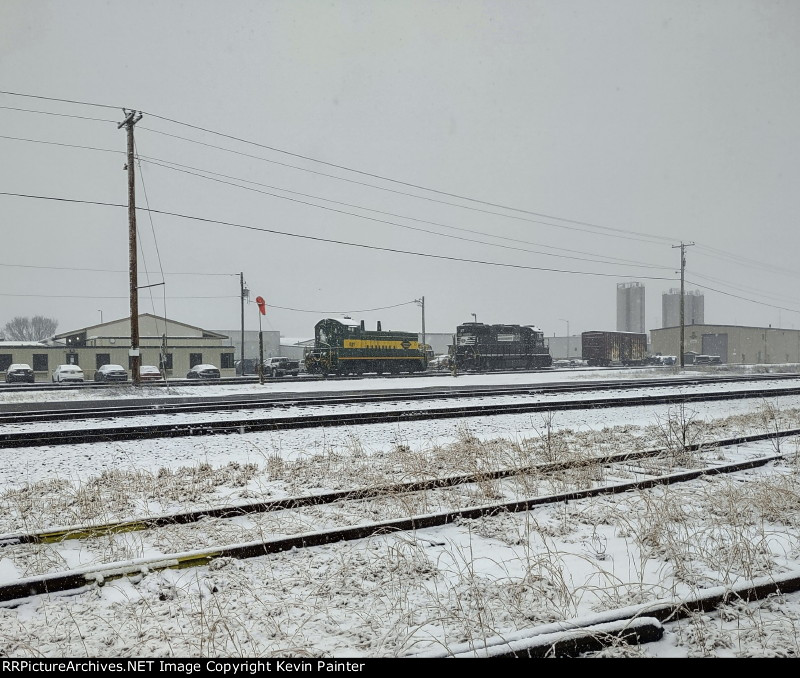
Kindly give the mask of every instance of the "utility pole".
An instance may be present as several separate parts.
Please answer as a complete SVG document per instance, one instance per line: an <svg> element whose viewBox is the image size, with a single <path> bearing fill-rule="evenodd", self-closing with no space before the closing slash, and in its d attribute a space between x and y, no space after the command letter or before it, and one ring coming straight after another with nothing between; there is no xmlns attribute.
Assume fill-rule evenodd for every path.
<svg viewBox="0 0 800 678"><path fill-rule="evenodd" d="M129 272L130 306L131 344L129 351L133 384L137 387L140 383L140 369L141 361L139 343L138 306L138 281L136 239L137 235L136 226L134 147L134 125L142 118L142 114L134 110L122 109L126 117L124 121L118 124L118 129L125 127L127 132L127 163L125 167L128 173L128 204L129 226Z"/></svg>
<svg viewBox="0 0 800 678"><path fill-rule="evenodd" d="M420 299L415 300L415 302L421 305L421 319L422 349L427 361L426 344L425 314L425 299L423 295Z"/></svg>
<svg viewBox="0 0 800 678"><path fill-rule="evenodd" d="M244 310L245 298L249 291L244 287L243 272L240 272L240 286L241 308L241 348L240 352L241 370L241 376L245 376L245 331Z"/></svg>
<svg viewBox="0 0 800 678"><path fill-rule="evenodd" d="M672 246L672 248L680 248L681 252L681 262L680 279L681 283L680 292L680 337L680 366L682 369L685 365L684 351L685 353L685 318L684 303L685 299L684 294L684 283L686 259L685 258L685 248L694 245L694 242L688 243L682 243L677 246Z"/></svg>

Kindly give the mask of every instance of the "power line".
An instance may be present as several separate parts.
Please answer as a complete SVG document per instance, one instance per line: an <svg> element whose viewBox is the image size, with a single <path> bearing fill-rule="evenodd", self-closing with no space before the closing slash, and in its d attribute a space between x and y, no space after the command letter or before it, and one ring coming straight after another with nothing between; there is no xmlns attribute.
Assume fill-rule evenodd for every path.
<svg viewBox="0 0 800 678"><path fill-rule="evenodd" d="M639 233L634 231L598 225L588 222L555 216L473 198L395 179L318 159L256 142L145 111L141 111L151 117L232 140L339 169L409 187L476 203L549 219L554 219L581 226L586 226L603 231L607 231L606 235L618 234L614 237L626 237L630 239L633 235L652 240L672 242L668 237ZM3 94L82 105L93 106L113 109L126 108L122 107L50 97L39 96L7 91L0 91ZM449 203L445 203L458 207L466 208L466 206ZM376 188L380 188L369 184L364 184ZM569 228L561 224L561 228ZM497 216L511 216L499 214ZM333 178L342 178L329 175ZM413 197L424 198L414 195Z"/></svg>
<svg viewBox="0 0 800 678"><path fill-rule="evenodd" d="M756 288L737 285L728 281L712 277L687 269L687 273L703 280L721 284L731 289L751 294L754 294L766 299L795 301L797 298L796 294L795 296L772 294Z"/></svg>
<svg viewBox="0 0 800 678"><path fill-rule="evenodd" d="M114 149L109 149L90 146L73 144L26 138L3 135L0 135L0 138L10 140L49 145L95 151L108 153L125 154L125 151Z"/></svg>
<svg viewBox="0 0 800 678"><path fill-rule="evenodd" d="M384 310L417 303L414 299L412 301L404 302L388 306L368 309L351 309L343 311L341 310L316 310L300 309L289 307L280 306L275 304L268 304L269 307L284 310L304 313L327 314L336 314L363 313Z"/></svg>
<svg viewBox="0 0 800 678"><path fill-rule="evenodd" d="M9 293L0 293L0 296L7 297L28 297L51 298L67 298L90 299L128 299L128 296L94 295L68 295L46 294L37 294L27 293L23 294ZM219 296L169 296L168 299L222 299L239 298L235 295L223 295Z"/></svg>
<svg viewBox="0 0 800 678"><path fill-rule="evenodd" d="M40 269L49 270L61 270L83 272L123 273L128 274L128 270L118 269L106 269L88 268L38 265L34 265L11 263L4 263L0 262L0 267ZM166 272L162 275L181 275L204 276L234 276L239 275L234 273L219 273L197 272Z"/></svg>
<svg viewBox="0 0 800 678"><path fill-rule="evenodd" d="M506 249L531 253L547 256L597 263L618 263L616 265L669 270L673 267L635 263L622 263L620 259L610 258L602 260L544 252L494 243L447 234L376 218L314 204L250 187L237 184L183 169L156 162L142 155L141 159L152 165L230 186L293 202L297 202L304 205L332 211L342 214L433 235ZM436 222L425 220L329 199L314 195L267 185L262 183L233 177L227 177L240 181L265 186L277 190L302 196L386 215L439 226L446 228L492 236L479 231L450 226ZM210 174L219 174L202 169L198 172L206 172Z"/></svg>
<svg viewBox="0 0 800 678"><path fill-rule="evenodd" d="M717 289L711 287L687 280L686 282L699 288L719 293L720 294L738 299L781 310L784 310L795 313L800 313L800 310L767 303L766 302L744 297Z"/></svg>
<svg viewBox="0 0 800 678"><path fill-rule="evenodd" d="M643 233L644 237L635 237L631 235L598 232L563 224L557 224L521 216L511 215L466 205L462 205L428 196L423 196L334 175L247 153L157 130L143 126L139 129L162 135L249 158L344 182L350 183L382 191L476 212L524 222L544 225L578 232L650 243L652 244L653 239L669 240L660 236L650 236ZM570 221L559 217L550 217L557 220Z"/></svg>
<svg viewBox="0 0 800 678"><path fill-rule="evenodd" d="M8 91L0 91L0 94L51 101L104 108L118 110L127 107L103 104L81 101L59 98L34 95Z"/></svg>
<svg viewBox="0 0 800 678"><path fill-rule="evenodd" d="M580 254L591 254L584 251L547 245L516 238L507 237L481 231L454 226L438 222L407 216L334 200L322 197L273 186L255 181L161 159L145 156L139 156L143 160L151 164L176 171L180 168L187 170L191 170L225 178L296 194L338 204L387 215L458 231L482 235L501 240L532 245L549 249ZM672 267L642 264L623 258L601 255L606 261L600 263L622 262L635 264L641 267L671 269ZM207 180L212 178L199 175ZM240 188L245 187L233 185Z"/></svg>
<svg viewBox="0 0 800 678"><path fill-rule="evenodd" d="M294 157L362 175L437 194L498 208L505 209L529 215L558 220L578 225L629 235L633 234L653 239L671 242L671 238L641 233L624 229L603 226L583 221L565 218L474 198L431 188L421 185L394 179L381 175L360 170L347 166L333 163L242 138L148 112L151 117L239 142L251 145Z"/></svg>
<svg viewBox="0 0 800 678"><path fill-rule="evenodd" d="M697 250L703 250L698 253L711 258L726 260L732 261L740 265L752 268L758 270L766 270L772 272L778 272L795 277L799 276L798 271L777 266L773 263L761 262L715 248L699 245Z"/></svg>
<svg viewBox="0 0 800 678"><path fill-rule="evenodd" d="M207 180L229 185L246 190L250 190L277 198L288 200L293 200L284 196L277 195L235 184L199 174L179 168L186 168L198 171L234 179L240 181L269 187L277 190L304 196L333 203L355 207L355 208L393 216L423 223L427 223L447 228L474 233L482 233L482 232L452 226L430 221L383 211L312 195L272 186L249 180L213 172L206 170L185 165L171 161L155 158L148 156L139 156L140 159L153 165L199 177ZM480 241L471 241L483 244L510 249L517 249L547 256L552 256L578 260L595 261L598 263L608 263L617 262L621 265L632 266L639 268L649 268L667 270L672 267L635 263L616 257L603 257L608 261L603 261L566 256L543 252L538 252L517 248L512 248L493 243L487 243ZM26 142L80 149L85 150L91 150L103 152L124 154L124 151L73 144L69 144L58 142L0 135L0 139L5 139ZM597 235L593 232L557 224L501 214L484 210L478 210L474 208L465 207L465 209L482 212L502 217L531 222L558 228L564 228L570 230L576 230ZM528 241L483 233L485 235L499 239L525 243L563 251L569 251L583 253L579 251L531 243ZM456 237L421 229L414 229L410 226L379 220L375 220L383 223L387 223L404 228L430 233L444 237ZM315 205L301 201L294 201L323 209L332 209L319 205ZM371 218L361 215L356 215L346 212L341 213L366 219ZM458 207L464 207L450 203L445 203ZM142 127L140 129L144 130L149 128ZM455 238L457 239L468 240L464 238ZM612 236L615 237L625 237L623 236Z"/></svg>
<svg viewBox="0 0 800 678"><path fill-rule="evenodd" d="M93 121L107 122L116 124L117 121L109 119L105 119L69 114L60 113L30 109L6 106L0 106L0 109L7 110L53 116L79 119Z"/></svg>
<svg viewBox="0 0 800 678"><path fill-rule="evenodd" d="M588 254L580 251L538 244L528 241L500 236L417 218L384 211L273 186L250 180L223 174L170 161L143 155L136 157L152 165L227 185L268 195L279 199L292 200L291 198L258 190L206 176L188 170L229 178L319 200L364 210L465 232L481 234L507 241L519 242L557 250ZM615 263L626 266L667 270L671 267L637 263L620 258L603 256L603 260L589 259L512 247L459 237L381 220L375 220L380 222L443 237L449 237L476 243L548 256L600 263ZM1 135L0 138L4 139L111 153L125 154L123 151L73 144ZM359 218L370 219L370 217L345 212L341 213ZM304 204L322 209L331 209L320 205L296 201ZM536 222L556 227L562 226L545 222Z"/></svg>
<svg viewBox="0 0 800 678"><path fill-rule="evenodd" d="M276 230L219 220L154 209L146 210L138 206L136 211L147 211L158 214L207 223L220 225L300 239L365 249L447 261L451 261L525 270L606 277L627 278L635 277L641 279L674 281L674 278L650 276L632 276L625 274L604 273L550 268L463 258L410 251L325 238L314 236L290 233ZM128 207L124 204L72 199L11 192L0 192L0 195L46 200L76 204L87 204L111 207Z"/></svg>

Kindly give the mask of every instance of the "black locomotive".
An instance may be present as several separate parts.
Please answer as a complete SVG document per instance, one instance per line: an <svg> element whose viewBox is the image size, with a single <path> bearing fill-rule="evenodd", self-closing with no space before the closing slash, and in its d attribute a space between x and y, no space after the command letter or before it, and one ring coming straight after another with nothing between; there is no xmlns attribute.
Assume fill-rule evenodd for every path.
<svg viewBox="0 0 800 678"><path fill-rule="evenodd" d="M451 360L459 370L485 371L495 370L544 368L552 366L552 358L544 341L543 332L533 325L505 325L501 324L489 325L483 323L471 322L457 326L454 342L449 351Z"/></svg>

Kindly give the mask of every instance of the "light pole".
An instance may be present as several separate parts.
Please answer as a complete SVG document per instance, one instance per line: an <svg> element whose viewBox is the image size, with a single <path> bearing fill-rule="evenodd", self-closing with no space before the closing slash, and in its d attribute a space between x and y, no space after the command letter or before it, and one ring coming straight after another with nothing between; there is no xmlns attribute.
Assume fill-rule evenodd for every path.
<svg viewBox="0 0 800 678"><path fill-rule="evenodd" d="M570 356L570 340L569 321L564 319L558 319L566 323L567 327L567 357L569 360Z"/></svg>
<svg viewBox="0 0 800 678"><path fill-rule="evenodd" d="M471 314L473 318L474 323L475 322L477 322L476 314L474 313Z"/></svg>

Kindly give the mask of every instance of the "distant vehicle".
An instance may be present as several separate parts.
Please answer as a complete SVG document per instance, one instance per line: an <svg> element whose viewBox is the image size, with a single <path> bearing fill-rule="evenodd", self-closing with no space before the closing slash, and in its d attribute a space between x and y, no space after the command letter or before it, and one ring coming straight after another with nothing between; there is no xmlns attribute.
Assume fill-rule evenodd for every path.
<svg viewBox="0 0 800 678"><path fill-rule="evenodd" d="M553 362L553 366L558 367L568 367L572 368L586 365L586 361L579 359L558 359Z"/></svg>
<svg viewBox="0 0 800 678"><path fill-rule="evenodd" d="M190 369L186 376L187 379L220 379L220 371L216 366L209 364L198 364Z"/></svg>
<svg viewBox="0 0 800 678"><path fill-rule="evenodd" d="M451 363L450 356L446 354L442 355L435 356L428 361L428 369L438 371L451 369Z"/></svg>
<svg viewBox="0 0 800 678"><path fill-rule="evenodd" d="M264 361L264 375L272 377L293 376L298 376L300 369L300 365L299 360L294 360L287 357L273 357Z"/></svg>
<svg viewBox="0 0 800 678"><path fill-rule="evenodd" d="M56 383L75 382L84 382L84 374L82 369L76 365L63 364L56 367L52 374L52 381Z"/></svg>
<svg viewBox="0 0 800 678"><path fill-rule="evenodd" d="M601 366L606 367L613 364L628 366L629 365L644 365L647 357L647 335L643 333L599 331L588 331L582 333L582 359L587 361L589 366Z"/></svg>
<svg viewBox="0 0 800 678"><path fill-rule="evenodd" d="M144 382L161 381L163 378L162 374L156 366L148 365L141 365L139 374L140 376L140 381Z"/></svg>
<svg viewBox="0 0 800 678"><path fill-rule="evenodd" d="M106 364L97 369L94 374L94 382L128 382L128 373L121 365L113 364Z"/></svg>
<svg viewBox="0 0 800 678"><path fill-rule="evenodd" d="M234 364L235 368L235 372L237 376L250 375L258 375L258 358L245 358L244 363L244 372L242 369L242 360L236 360Z"/></svg>
<svg viewBox="0 0 800 678"><path fill-rule="evenodd" d="M698 365L703 364L721 364L721 357L718 355L710 355L700 354L695 357L694 364Z"/></svg>
<svg viewBox="0 0 800 678"><path fill-rule="evenodd" d="M659 365L668 366L675 365L678 357L674 356L654 355L649 357L646 362L647 364L654 365Z"/></svg>
<svg viewBox="0 0 800 678"><path fill-rule="evenodd" d="M35 377L34 372L28 364L11 364L6 373L5 381L8 383L19 382L34 383Z"/></svg>

